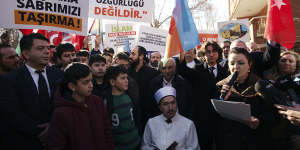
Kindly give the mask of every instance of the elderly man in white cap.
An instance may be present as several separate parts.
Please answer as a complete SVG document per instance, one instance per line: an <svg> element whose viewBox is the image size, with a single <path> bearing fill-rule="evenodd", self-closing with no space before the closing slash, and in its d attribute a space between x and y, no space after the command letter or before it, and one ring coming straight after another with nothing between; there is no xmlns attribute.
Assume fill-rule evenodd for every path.
<svg viewBox="0 0 300 150"><path fill-rule="evenodd" d="M176 90L172 87L168 86L159 89L154 96L162 113L162 114L153 118L149 119L145 128L142 144L142 150L200 150L198 142L197 133L193 122L177 113Z"/></svg>

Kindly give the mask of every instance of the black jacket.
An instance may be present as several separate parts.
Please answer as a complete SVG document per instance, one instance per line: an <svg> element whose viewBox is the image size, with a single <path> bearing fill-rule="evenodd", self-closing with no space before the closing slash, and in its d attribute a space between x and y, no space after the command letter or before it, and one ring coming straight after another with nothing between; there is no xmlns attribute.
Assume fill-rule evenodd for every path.
<svg viewBox="0 0 300 150"><path fill-rule="evenodd" d="M230 73L229 70L224 67L222 67L218 62L217 65L217 77L212 76L216 79L216 82L218 82L222 80L227 77ZM208 64L205 62L201 62L202 67L206 70L208 70Z"/></svg>
<svg viewBox="0 0 300 150"><path fill-rule="evenodd" d="M24 66L14 71L6 74L3 77L2 82L0 86L1 90L0 99L0 109L1 113L6 117L4 123L9 125L9 131L4 137L3 141L0 145L0 149L4 149L17 150L21 149L42 150L42 145L37 137L43 129L37 127L39 124L46 123L50 121L53 110L53 103L52 99L55 91L56 86L63 76L63 72L52 67L47 67L46 71L51 93L51 100L43 103L38 99L38 92L35 84L26 66Z"/></svg>
<svg viewBox="0 0 300 150"><path fill-rule="evenodd" d="M188 68L185 61L177 64L177 68L178 74L182 76L189 84L191 87L191 91L192 95L191 99L188 104L191 110L192 119L194 122L198 133L199 141L205 142L206 139L208 139L214 135L214 133L216 122L216 118L217 116L209 99L216 98L217 93L216 92L215 80L210 74L207 69L206 71L199 61L195 59L196 65L194 69ZM200 145L201 148L201 142Z"/></svg>
<svg viewBox="0 0 300 150"><path fill-rule="evenodd" d="M190 100L191 100L190 93L190 88L187 83L182 77L177 74L175 74L175 75L172 81L171 80L172 86L172 87L176 89L176 99L179 113L184 116L188 118L191 118L189 111L190 110L188 105ZM159 89L163 87L163 77L164 76L160 75L156 77L150 82L149 90L147 98L148 108L148 118L152 118L162 113L161 112L158 107L158 105L154 97L155 92Z"/></svg>
<svg viewBox="0 0 300 150"><path fill-rule="evenodd" d="M272 101L267 99L262 98L255 90L255 84L260 80L258 76L250 74L243 84L234 83L232 93L229 97L227 101L244 102L250 105L251 115L259 119L259 125L257 129L252 129L246 125L242 123L224 118L219 118L218 126L217 143L216 141L217 150L227 149L234 150L257 150L274 149L272 144L272 130L282 130L279 128L273 128L278 124L278 120L280 117L277 110L274 106ZM229 77L217 83L217 86L221 86L220 87L228 83L231 77L230 75ZM284 149L289 149L287 144ZM277 143L275 144L279 145L282 143Z"/></svg>
<svg viewBox="0 0 300 150"><path fill-rule="evenodd" d="M141 122L143 127L143 129L146 124L147 120L147 112L146 112L148 105L145 103L149 86L150 81L158 75L159 73L158 71L150 67L146 64L138 71L140 72L136 72L134 68L129 68L129 74L137 83L139 88L139 92L140 102L139 108L141 109Z"/></svg>
<svg viewBox="0 0 300 150"><path fill-rule="evenodd" d="M252 61L253 65L252 63L251 72L252 72L261 78L263 78L263 72L269 69L275 64L279 61L280 57L280 45L278 45L272 46L267 43L267 48L265 52L264 53L260 52L251 52L250 54Z"/></svg>

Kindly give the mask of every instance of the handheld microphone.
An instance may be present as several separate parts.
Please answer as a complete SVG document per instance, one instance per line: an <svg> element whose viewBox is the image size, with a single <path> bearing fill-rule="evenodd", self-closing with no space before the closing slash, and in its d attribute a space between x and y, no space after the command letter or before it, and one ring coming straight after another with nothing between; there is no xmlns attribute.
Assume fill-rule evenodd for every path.
<svg viewBox="0 0 300 150"><path fill-rule="evenodd" d="M231 89L231 87L236 79L237 79L238 75L238 74L237 70L236 73L235 71L231 78L228 84L226 85L230 86ZM225 96L226 96L228 91L227 92L221 93L220 100L224 100Z"/></svg>

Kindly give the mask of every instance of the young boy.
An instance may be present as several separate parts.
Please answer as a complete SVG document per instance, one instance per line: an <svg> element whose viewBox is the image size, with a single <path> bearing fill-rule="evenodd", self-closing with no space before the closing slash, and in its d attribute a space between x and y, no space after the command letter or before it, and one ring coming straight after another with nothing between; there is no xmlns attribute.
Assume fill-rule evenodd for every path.
<svg viewBox="0 0 300 150"><path fill-rule="evenodd" d="M93 83L94 87L92 93L92 94L96 95L100 97L101 97L105 96L103 94L107 91L108 85L103 84L103 80L106 70L106 59L100 55L92 55L89 60L89 63L88 63L91 69L93 77Z"/></svg>
<svg viewBox="0 0 300 150"><path fill-rule="evenodd" d="M54 66L58 68L62 70L63 70L71 63L75 60L76 56L76 50L74 46L72 44L68 43L63 43L65 44L60 44L56 49L56 53L57 65Z"/></svg>
<svg viewBox="0 0 300 150"><path fill-rule="evenodd" d="M80 50L77 54L76 52L76 57L79 61L79 62L84 64L88 64L89 60L89 54L88 50Z"/></svg>
<svg viewBox="0 0 300 150"><path fill-rule="evenodd" d="M106 64L107 68L111 66L113 57L110 53L105 52L101 55L106 59Z"/></svg>
<svg viewBox="0 0 300 150"><path fill-rule="evenodd" d="M93 88L92 79L92 75L88 66L79 63L75 63L69 65L66 69L64 75L64 79L54 98L54 102L55 110L53 114L50 127L48 131L46 149L51 150L63 149L70 150L114 150L111 128L109 118L102 100L98 97L91 94Z"/></svg>
<svg viewBox="0 0 300 150"><path fill-rule="evenodd" d="M128 88L128 77L126 69L120 65L115 66L111 66L107 71L105 77L105 81L108 81L111 89L111 93L104 98L107 100L107 106L111 119L112 129L114 142L115 146L115 150L139 150L140 140L141 142L138 132L137 123L138 125L138 114L136 110L137 106L132 100L130 96L128 96L126 92Z"/></svg>

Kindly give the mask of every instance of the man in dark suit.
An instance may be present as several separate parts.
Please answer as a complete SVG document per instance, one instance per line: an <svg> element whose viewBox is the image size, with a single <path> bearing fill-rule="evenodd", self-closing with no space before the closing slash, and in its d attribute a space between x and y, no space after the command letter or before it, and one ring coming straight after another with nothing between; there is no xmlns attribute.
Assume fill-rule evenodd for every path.
<svg viewBox="0 0 300 150"><path fill-rule="evenodd" d="M225 78L230 74L229 70L228 70L219 64L218 62L222 60L222 50L220 46L215 42L207 42L205 45L204 54L205 52L205 62L202 63L204 69L207 69L212 76L216 79L216 82L220 81Z"/></svg>
<svg viewBox="0 0 300 150"><path fill-rule="evenodd" d="M49 123L53 109L53 105L52 98L55 91L56 84L63 75L61 71L55 68L48 68L47 66L49 62L49 40L41 34L32 33L34 34L26 35L21 39L20 44L21 52L25 60L25 65L16 70L6 74L2 77L0 100L0 111L6 121L1 123L9 125L8 133L4 136L3 140L0 144L0 149L19 150L19 149L42 150L43 148L43 143L45 139L46 132L49 126Z"/></svg>
<svg viewBox="0 0 300 150"><path fill-rule="evenodd" d="M191 49L191 50L184 52L184 59L180 59L177 65L177 72L188 82L191 87L192 98L189 101L189 108L191 113L192 119L196 127L198 137L200 146L202 150L213 150L213 140L215 133L215 128L217 117L217 115L210 101L211 98L216 98L216 88L215 83L216 85L215 79L209 74L208 70L204 69L200 62L196 58L195 60L196 54L196 49Z"/></svg>
<svg viewBox="0 0 300 150"><path fill-rule="evenodd" d="M189 88L190 88L187 83L181 76L176 73L176 64L175 59L171 58L164 64L160 61L159 68L161 75L158 76L151 80L149 88L147 104L148 102L148 119L156 116L160 114L161 114L161 112L157 106L157 103L154 97L154 95L159 89L168 86L172 86L175 90L176 88L176 99L178 107L178 110L180 114L188 118L192 118L191 117L189 113L188 101L190 101L191 95Z"/></svg>

